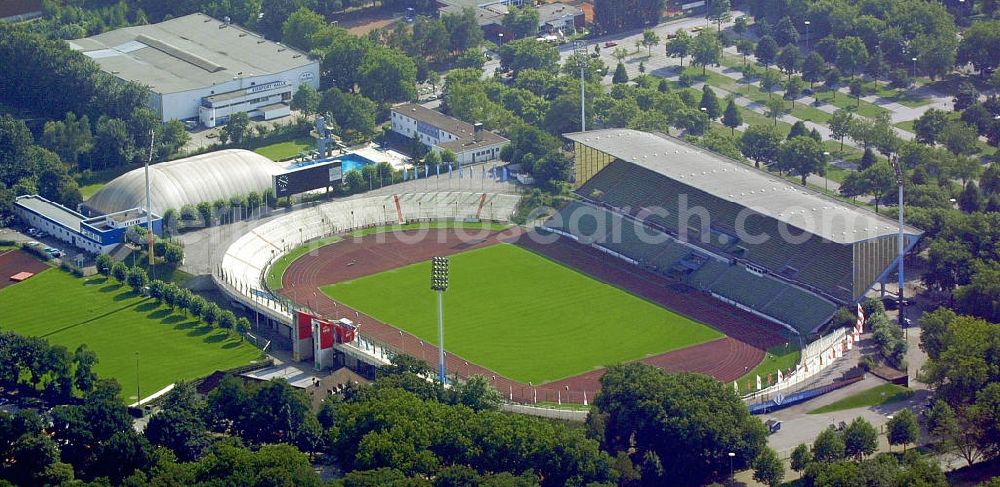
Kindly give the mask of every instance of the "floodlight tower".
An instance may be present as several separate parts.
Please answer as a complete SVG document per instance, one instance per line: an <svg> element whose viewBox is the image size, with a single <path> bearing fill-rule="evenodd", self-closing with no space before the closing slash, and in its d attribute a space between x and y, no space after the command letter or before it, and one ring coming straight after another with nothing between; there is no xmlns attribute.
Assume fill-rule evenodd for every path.
<svg viewBox="0 0 1000 487"><path fill-rule="evenodd" d="M439 377L443 385L446 381L446 373L444 357L443 334L443 293L447 290L448 284L448 257L433 257L432 262L431 285L431 289L437 292L438 320L438 334L439 342L438 347L439 369Z"/></svg>
<svg viewBox="0 0 1000 487"><path fill-rule="evenodd" d="M893 162L898 190L898 265L898 324L900 328L904 330L904 337L906 333L905 321L904 298L904 258L905 246L903 196L904 176L902 164L898 157L894 157Z"/></svg>
<svg viewBox="0 0 1000 487"><path fill-rule="evenodd" d="M152 272L154 264L154 237L152 224L151 201L151 190L150 183L149 166L152 160L154 153L154 149L155 131L150 130L150 145L149 154L144 168L145 178L146 205L147 233L148 255L149 267Z"/></svg>
<svg viewBox="0 0 1000 487"><path fill-rule="evenodd" d="M586 131L585 112L585 79L584 75L587 64L587 45L585 41L581 40L575 40L573 50L578 57L578 62L580 62L580 77L581 99L581 132Z"/></svg>

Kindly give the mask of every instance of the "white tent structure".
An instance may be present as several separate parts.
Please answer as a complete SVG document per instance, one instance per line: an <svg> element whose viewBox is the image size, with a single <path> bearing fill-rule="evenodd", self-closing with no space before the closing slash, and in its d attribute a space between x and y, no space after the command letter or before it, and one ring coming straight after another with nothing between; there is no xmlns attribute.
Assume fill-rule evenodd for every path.
<svg viewBox="0 0 1000 487"><path fill-rule="evenodd" d="M162 214L169 209L179 210L183 205L226 199L235 196L244 196L253 191L260 193L272 186L272 176L286 171L283 167L263 156L247 150L229 149L161 163L150 166L152 212ZM145 207L145 182L142 168L137 168L111 181L83 204L87 211L105 214L132 208Z"/></svg>

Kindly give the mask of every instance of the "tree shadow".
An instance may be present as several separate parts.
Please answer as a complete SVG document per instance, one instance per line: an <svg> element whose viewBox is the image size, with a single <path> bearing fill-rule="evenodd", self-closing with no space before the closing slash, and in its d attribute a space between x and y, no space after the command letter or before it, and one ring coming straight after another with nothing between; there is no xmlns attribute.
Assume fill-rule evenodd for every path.
<svg viewBox="0 0 1000 487"><path fill-rule="evenodd" d="M220 330L219 332L205 338L203 342L210 343L218 343L224 341L228 338L228 334Z"/></svg>
<svg viewBox="0 0 1000 487"><path fill-rule="evenodd" d="M201 326L193 327L186 335L194 337L204 336L208 334L215 329L209 325L203 325Z"/></svg>
<svg viewBox="0 0 1000 487"><path fill-rule="evenodd" d="M109 278L105 276L96 276L98 277L93 277L85 281L85 285L97 285L108 284Z"/></svg>
<svg viewBox="0 0 1000 487"><path fill-rule="evenodd" d="M143 312L149 312L155 310L159 305L154 302L145 302L135 307L136 311Z"/></svg>
<svg viewBox="0 0 1000 487"><path fill-rule="evenodd" d="M148 315L149 319L162 319L172 315L172 311L168 309L160 309Z"/></svg>
<svg viewBox="0 0 1000 487"><path fill-rule="evenodd" d="M164 324L174 324L183 321L185 317L176 314L172 314L160 320Z"/></svg>
<svg viewBox="0 0 1000 487"><path fill-rule="evenodd" d="M195 320L190 321L182 322L175 325L173 329L180 330L186 330L198 327L201 324Z"/></svg>
<svg viewBox="0 0 1000 487"><path fill-rule="evenodd" d="M100 291L103 292L107 293L112 292L119 290L122 286L116 283L111 283L113 284L108 284L100 288ZM105 278L105 282L108 282L107 278Z"/></svg>
<svg viewBox="0 0 1000 487"><path fill-rule="evenodd" d="M127 291L118 294L114 296L113 301L124 301L132 299L138 296L134 291Z"/></svg>
<svg viewBox="0 0 1000 487"><path fill-rule="evenodd" d="M241 342L236 341L232 341L222 346L223 349L232 349L237 348L239 347Z"/></svg>

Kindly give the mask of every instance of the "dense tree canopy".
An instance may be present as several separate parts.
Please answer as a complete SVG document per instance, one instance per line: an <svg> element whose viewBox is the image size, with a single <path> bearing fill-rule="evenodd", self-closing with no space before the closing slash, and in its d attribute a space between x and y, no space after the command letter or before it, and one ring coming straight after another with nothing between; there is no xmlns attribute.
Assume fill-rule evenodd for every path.
<svg viewBox="0 0 1000 487"><path fill-rule="evenodd" d="M601 380L601 389L588 420L592 430L601 435L602 445L611 454L626 452L637 466L643 470L643 482L651 484L667 482L676 485L700 485L713 479L721 479L729 468L728 452L735 452L735 468L745 468L753 462L765 447L766 432L762 423L750 415L742 401L727 387L711 378L695 374L668 374L655 367L635 363L610 367Z"/></svg>

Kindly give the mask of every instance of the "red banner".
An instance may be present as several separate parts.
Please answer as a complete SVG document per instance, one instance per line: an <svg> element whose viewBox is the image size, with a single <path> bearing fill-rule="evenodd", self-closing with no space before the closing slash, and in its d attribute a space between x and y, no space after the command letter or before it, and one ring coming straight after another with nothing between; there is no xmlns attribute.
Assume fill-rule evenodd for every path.
<svg viewBox="0 0 1000 487"><path fill-rule="evenodd" d="M357 327L348 320L340 320L337 324L338 343L349 343L354 341Z"/></svg>
<svg viewBox="0 0 1000 487"><path fill-rule="evenodd" d="M312 337L312 320L317 317L300 311L296 311L296 318L298 333L297 339L300 340L310 338Z"/></svg>
<svg viewBox="0 0 1000 487"><path fill-rule="evenodd" d="M335 325L326 321L317 320L320 325L320 349L327 349L333 347L334 341L334 334Z"/></svg>

